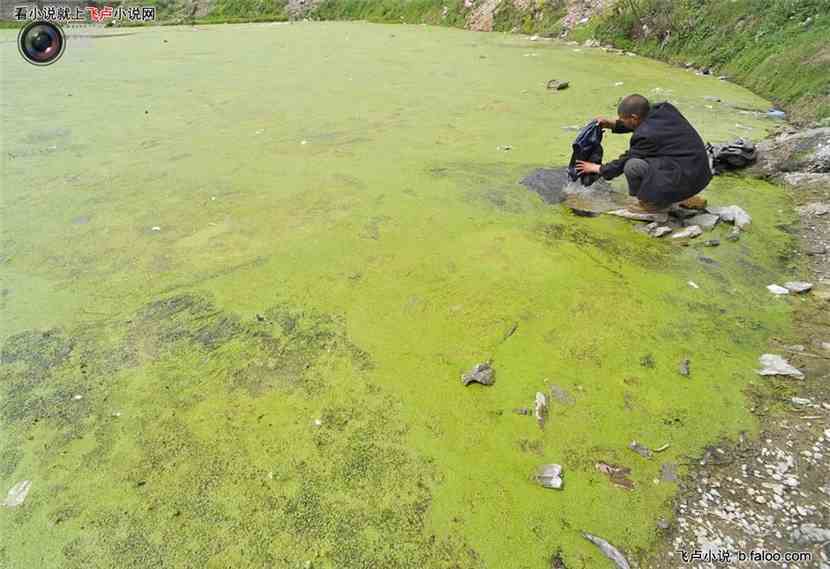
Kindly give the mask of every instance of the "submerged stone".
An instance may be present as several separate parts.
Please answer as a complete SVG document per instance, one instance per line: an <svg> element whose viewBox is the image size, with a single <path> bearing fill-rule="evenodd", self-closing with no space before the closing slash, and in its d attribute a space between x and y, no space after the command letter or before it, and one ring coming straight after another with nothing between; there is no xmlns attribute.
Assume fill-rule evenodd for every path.
<svg viewBox="0 0 830 569"><path fill-rule="evenodd" d="M550 388L551 395L555 399L560 403L564 405L573 405L575 402L574 398L564 389L553 384Z"/></svg>
<svg viewBox="0 0 830 569"><path fill-rule="evenodd" d="M629 449L635 452L641 456L645 458L652 458L652 451L647 447L636 441L632 441L628 446Z"/></svg>
<svg viewBox="0 0 830 569"><path fill-rule="evenodd" d="M689 226L696 225L705 231L708 231L714 228L721 219L718 215L706 213L702 213L684 220L684 225Z"/></svg>
<svg viewBox="0 0 830 569"><path fill-rule="evenodd" d="M630 468L614 464L599 462L595 466L598 472L606 475L611 483L627 490L634 490L634 483L628 476L631 472Z"/></svg>
<svg viewBox="0 0 830 569"><path fill-rule="evenodd" d="M660 480L668 482L674 482L678 481L677 468L676 464L672 463L662 463L661 466Z"/></svg>
<svg viewBox="0 0 830 569"><path fill-rule="evenodd" d="M566 166L559 168L543 168L535 170L523 178L520 183L538 194L546 203L556 204L568 201L568 206L583 212L601 213L605 211L619 207L615 200L619 201L622 196L613 190L607 182L601 179L596 181L590 186L583 186L580 182L571 180Z"/></svg>

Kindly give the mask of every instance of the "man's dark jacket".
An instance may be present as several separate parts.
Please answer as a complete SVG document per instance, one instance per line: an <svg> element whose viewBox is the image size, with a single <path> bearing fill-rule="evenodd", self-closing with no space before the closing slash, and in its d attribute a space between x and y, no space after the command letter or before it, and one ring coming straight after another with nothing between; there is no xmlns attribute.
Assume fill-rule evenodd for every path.
<svg viewBox="0 0 830 569"><path fill-rule="evenodd" d="M706 146L698 133L674 106L667 102L654 104L645 120L633 131L629 149L617 159L601 166L600 173L605 179L609 180L623 173L625 164L629 159L639 158L649 163L648 174L643 180L637 197L643 201L656 204L666 204L682 201L702 191L712 178ZM611 132L619 133L632 132L618 120Z"/></svg>

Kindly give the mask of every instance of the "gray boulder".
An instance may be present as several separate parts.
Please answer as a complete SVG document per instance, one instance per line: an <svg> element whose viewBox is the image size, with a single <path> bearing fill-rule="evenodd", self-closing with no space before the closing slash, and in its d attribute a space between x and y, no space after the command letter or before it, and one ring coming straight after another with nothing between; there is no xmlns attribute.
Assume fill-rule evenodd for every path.
<svg viewBox="0 0 830 569"><path fill-rule="evenodd" d="M684 225L687 226L698 225L703 231L708 231L713 229L721 219L719 215L707 213L702 213L684 220Z"/></svg>
<svg viewBox="0 0 830 569"><path fill-rule="evenodd" d="M803 524L792 532L791 537L792 541L800 545L807 545L813 543L821 543L830 541L830 529L827 529L819 527L814 524Z"/></svg>
<svg viewBox="0 0 830 569"><path fill-rule="evenodd" d="M729 223L733 223L736 227L742 229L751 223L751 218L749 214L739 206L733 205L729 206L708 208L709 213L719 216L721 220Z"/></svg>
<svg viewBox="0 0 830 569"><path fill-rule="evenodd" d="M479 383L483 385L492 385L495 381L495 370L491 367L489 363L479 363L474 366L471 371L463 375L461 380L463 385L466 386L472 383Z"/></svg>
<svg viewBox="0 0 830 569"><path fill-rule="evenodd" d="M830 127L823 127L794 132L787 132L757 144L759 158L753 169L757 173L768 176L776 176L791 172L824 173L830 172Z"/></svg>

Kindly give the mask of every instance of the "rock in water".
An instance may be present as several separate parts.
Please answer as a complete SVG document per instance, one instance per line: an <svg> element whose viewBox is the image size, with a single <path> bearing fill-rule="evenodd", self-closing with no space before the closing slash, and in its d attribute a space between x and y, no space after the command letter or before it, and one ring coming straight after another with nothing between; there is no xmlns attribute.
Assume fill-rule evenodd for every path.
<svg viewBox="0 0 830 569"><path fill-rule="evenodd" d="M671 463L662 463L661 466L661 472L660 476L661 480L668 482L676 482L678 479L677 472L677 468L675 464Z"/></svg>
<svg viewBox="0 0 830 569"><path fill-rule="evenodd" d="M651 459L652 455L652 451L647 447L643 445L636 441L632 441L628 446L629 449L635 452L645 458Z"/></svg>
<svg viewBox="0 0 830 569"><path fill-rule="evenodd" d="M758 374L763 375L772 375L791 376L800 379L804 379L804 374L799 370L788 363L785 359L778 355L770 354L764 354L758 359L762 369L757 370Z"/></svg>
<svg viewBox="0 0 830 569"><path fill-rule="evenodd" d="M464 386L466 386L472 383L479 383L483 385L492 385L495 381L495 370L491 367L489 363L480 363L475 365L469 373L463 375L461 379Z"/></svg>
<svg viewBox="0 0 830 569"><path fill-rule="evenodd" d="M812 283L803 282L797 281L792 282L788 282L784 283L784 287L790 292L797 293L804 293L810 291L813 287Z"/></svg>
<svg viewBox="0 0 830 569"><path fill-rule="evenodd" d="M700 226L696 225L691 225L675 233L671 237L672 239L695 238L701 235L703 232Z"/></svg>
<svg viewBox="0 0 830 569"><path fill-rule="evenodd" d="M632 212L627 209L618 209L607 212L608 214L637 221L643 221L665 223L668 219L668 213L644 213Z"/></svg>
<svg viewBox="0 0 830 569"><path fill-rule="evenodd" d="M569 87L569 81L563 81L552 79L547 82L546 87L550 90L563 90Z"/></svg>
<svg viewBox="0 0 830 569"><path fill-rule="evenodd" d="M546 420L548 409L547 400L544 394L537 392L535 399L534 411L534 415L541 429L543 428Z"/></svg>
<svg viewBox="0 0 830 569"><path fill-rule="evenodd" d="M751 218L747 212L738 206L734 205L722 207L708 208L709 213L717 215L725 222L732 223L737 227L742 229L751 223Z"/></svg>
<svg viewBox="0 0 830 569"><path fill-rule="evenodd" d="M564 405L573 405L575 402L574 398L564 389L556 385L551 385L550 390L553 397L560 403Z"/></svg>
<svg viewBox="0 0 830 569"><path fill-rule="evenodd" d="M697 225L704 231L708 231L714 228L721 219L718 215L706 213L702 213L684 220L684 225L688 226Z"/></svg>
<svg viewBox="0 0 830 569"><path fill-rule="evenodd" d="M546 464L541 466L537 469L536 480L539 484L546 488L555 489L561 489L563 485L562 474L562 469L561 465L555 464Z"/></svg>
<svg viewBox="0 0 830 569"><path fill-rule="evenodd" d="M603 554L615 563L617 569L631 569L629 564L620 551L604 539L586 532L583 532L583 536L598 547Z"/></svg>
<svg viewBox="0 0 830 569"><path fill-rule="evenodd" d="M787 295L790 291L786 288L780 286L776 284L772 284L765 287L772 293L778 295Z"/></svg>
<svg viewBox="0 0 830 569"><path fill-rule="evenodd" d="M633 490L635 485L633 481L628 477L631 472L630 468L614 464L602 462L599 462L594 465L597 471L607 476L610 482L615 485L626 490Z"/></svg>
<svg viewBox="0 0 830 569"><path fill-rule="evenodd" d="M667 226L662 226L656 222L652 222L645 226L643 230L647 235L658 238L663 237L663 236L672 232L672 228Z"/></svg>
<svg viewBox="0 0 830 569"><path fill-rule="evenodd" d="M727 240L734 242L740 241L740 237L741 229L737 227L733 227L732 229L726 237Z"/></svg>
<svg viewBox="0 0 830 569"><path fill-rule="evenodd" d="M31 485L31 480L23 480L14 485L8 492L6 499L0 504L0 506L11 508L14 508L22 504L28 495Z"/></svg>

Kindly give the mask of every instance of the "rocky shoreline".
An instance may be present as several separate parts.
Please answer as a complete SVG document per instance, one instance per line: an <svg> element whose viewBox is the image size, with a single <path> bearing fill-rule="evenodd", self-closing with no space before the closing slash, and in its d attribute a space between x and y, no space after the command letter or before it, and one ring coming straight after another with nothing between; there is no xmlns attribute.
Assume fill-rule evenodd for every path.
<svg viewBox="0 0 830 569"><path fill-rule="evenodd" d="M655 569L736 567L758 569L830 569L830 384L830 202L830 128L793 129L785 126L780 132L759 144L759 161L747 174L785 184L799 213L798 232L806 270L815 285L814 292L795 308L796 337L776 341L771 350L785 354L804 374L806 379L773 378L775 399L752 397L753 410L762 426L756 441L742 435L738 441L724 441L709 447L702 457L693 457L691 472L680 481L680 490L673 504L674 520L658 520L657 527L660 537L652 553L641 562L642 569Z"/></svg>

